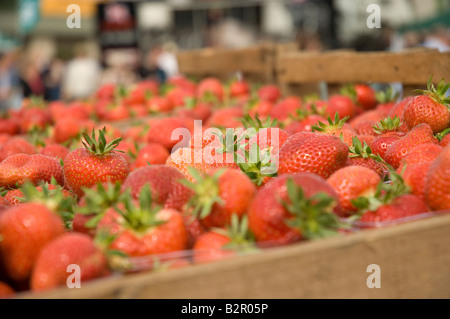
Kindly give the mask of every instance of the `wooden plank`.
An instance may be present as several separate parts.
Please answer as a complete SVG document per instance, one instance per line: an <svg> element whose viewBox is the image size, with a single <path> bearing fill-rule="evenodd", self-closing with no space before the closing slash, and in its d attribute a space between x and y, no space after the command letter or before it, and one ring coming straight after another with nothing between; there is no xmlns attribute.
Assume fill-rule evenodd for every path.
<svg viewBox="0 0 450 319"><path fill-rule="evenodd" d="M285 247L271 249L256 255L243 256L210 264L192 266L163 273L145 273L111 278L83 284L83 288L74 290L61 289L40 294L21 294L21 298L446 298L450 298L450 214L382 229L369 230L330 239L301 243ZM365 283L369 275L366 271L369 264L378 264L381 268L381 289L369 289Z"/></svg>
<svg viewBox="0 0 450 319"><path fill-rule="evenodd" d="M442 78L450 79L450 53L440 53L435 50L425 50L421 49L396 53L388 52L379 52L361 53L340 51L321 53L287 53L282 55L277 63L279 78L280 82L289 83L308 83L322 81L330 83L381 82L379 83L400 82L407 85L425 84L432 73L436 81Z"/></svg>

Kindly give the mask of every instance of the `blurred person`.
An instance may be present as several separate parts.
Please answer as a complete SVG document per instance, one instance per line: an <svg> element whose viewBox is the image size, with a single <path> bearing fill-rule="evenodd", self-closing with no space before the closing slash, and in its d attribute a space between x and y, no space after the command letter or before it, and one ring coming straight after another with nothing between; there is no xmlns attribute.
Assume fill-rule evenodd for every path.
<svg viewBox="0 0 450 319"><path fill-rule="evenodd" d="M45 92L44 98L48 101L54 101L60 99L61 88L64 72L65 67L64 62L60 59L56 58L51 61L47 69L44 73L43 78L44 78Z"/></svg>
<svg viewBox="0 0 450 319"><path fill-rule="evenodd" d="M43 79L41 71L39 67L40 65L38 61L34 60L28 56L24 58L20 71L20 82L23 89L23 97L27 98L31 96L42 96L43 98L45 92L45 88Z"/></svg>
<svg viewBox="0 0 450 319"><path fill-rule="evenodd" d="M165 83L167 76L166 72L161 68L161 59L164 53L162 45L159 44L152 47L148 52L142 65L139 69L139 74L142 79L151 79L156 80L161 83Z"/></svg>
<svg viewBox="0 0 450 319"><path fill-rule="evenodd" d="M450 50L450 29L442 27L436 27L431 33L426 36L424 41L422 45L425 47L439 50L441 52L449 52Z"/></svg>
<svg viewBox="0 0 450 319"><path fill-rule="evenodd" d="M172 42L168 42L163 45L162 48L163 49L161 53L157 59L157 63L160 69L165 73L167 78L170 78L179 75L178 62L175 54L176 50L176 44Z"/></svg>
<svg viewBox="0 0 450 319"><path fill-rule="evenodd" d="M90 55L87 44L79 44L75 49L75 58L67 64L62 83L62 95L66 100L81 99L85 99L92 95L95 91L100 83L101 75L101 68L98 60Z"/></svg>
<svg viewBox="0 0 450 319"><path fill-rule="evenodd" d="M11 51L0 54L0 110L6 110L10 108L15 108L20 107L21 103L22 94L21 93L17 63L21 53L17 50L11 50Z"/></svg>

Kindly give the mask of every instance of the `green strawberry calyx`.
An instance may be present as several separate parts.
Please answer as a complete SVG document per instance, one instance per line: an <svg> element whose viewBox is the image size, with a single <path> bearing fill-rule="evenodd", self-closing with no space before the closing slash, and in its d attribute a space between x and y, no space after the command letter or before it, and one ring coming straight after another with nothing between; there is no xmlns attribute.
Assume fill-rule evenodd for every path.
<svg viewBox="0 0 450 319"><path fill-rule="evenodd" d="M272 128L277 127L278 123L279 122L275 119L272 120L270 116L266 118L264 122L256 115L253 117L247 114L241 121L245 129L249 129L252 128L256 130L256 132L264 128Z"/></svg>
<svg viewBox="0 0 450 319"><path fill-rule="evenodd" d="M286 221L288 226L300 231L302 236L306 239L315 239L333 236L338 234L338 229L343 227L343 224L339 222L338 216L332 212L337 203L335 199L323 192L318 193L311 196L307 197L302 187L296 185L292 179L287 179L287 188L288 200L279 200L283 207L292 214L293 218Z"/></svg>
<svg viewBox="0 0 450 319"><path fill-rule="evenodd" d="M124 138L122 137L119 138L107 143L105 136L106 132L106 126L104 128L98 131L99 135L97 140L94 128L92 131L91 138L87 133L82 133L83 138L82 143L85 149L90 153L94 155L98 155L100 156L109 154L114 151L123 153L124 152L116 149L116 148Z"/></svg>
<svg viewBox="0 0 450 319"><path fill-rule="evenodd" d="M378 103L381 104L389 103L397 101L399 97L399 94L397 93L394 94L394 92L391 86L390 86L383 91L376 92L376 98Z"/></svg>
<svg viewBox="0 0 450 319"><path fill-rule="evenodd" d="M378 122L376 124L372 125L374 132L379 135L385 134L391 132L396 132L398 129L403 123L399 117L397 116L392 117L394 118L388 117L386 117L382 119Z"/></svg>
<svg viewBox="0 0 450 319"><path fill-rule="evenodd" d="M149 229L159 226L167 222L158 218L157 214L161 209L161 207L154 205L150 187L147 183L141 190L139 194L139 202L135 203L132 198L130 190L126 190L122 200L113 207L119 213L123 220L122 225L126 228L131 230L139 234L143 234L147 233Z"/></svg>
<svg viewBox="0 0 450 319"><path fill-rule="evenodd" d="M312 126L312 131L315 132L324 132L322 133L329 132L333 132L341 130L349 118L348 116L341 119L340 120L339 115L336 111L335 115L334 120L329 116L327 120L327 123L320 122L316 125Z"/></svg>
<svg viewBox="0 0 450 319"><path fill-rule="evenodd" d="M256 251L255 240L254 235L250 231L248 227L248 220L247 216L243 216L240 220L237 214L232 214L230 224L225 227L225 229L217 228L213 228L212 231L222 235L229 238L231 241L222 248L235 251L242 252Z"/></svg>
<svg viewBox="0 0 450 319"><path fill-rule="evenodd" d="M389 172L390 182L381 181L378 185L376 190L374 194L369 196L362 197L352 200L352 204L358 209L357 213L350 218L353 220L357 220L362 217L364 213L372 211L373 212L378 210L382 206L391 204L393 201L399 197L410 193L410 189L405 183L401 175L393 170ZM403 170L406 169L406 165L405 165Z"/></svg>
<svg viewBox="0 0 450 319"><path fill-rule="evenodd" d="M437 134L436 133L436 138L440 141L442 141L443 140L445 136L450 134L450 128L446 129L443 131Z"/></svg>
<svg viewBox="0 0 450 319"><path fill-rule="evenodd" d="M445 105L450 111L450 97L446 97L446 94L450 88L450 83L445 83L445 79L441 79L437 85L437 87L435 87L432 81L433 77L433 75L432 74L427 83L427 90L416 90L415 92L423 94L428 96L434 100L436 102Z"/></svg>
<svg viewBox="0 0 450 319"><path fill-rule="evenodd" d="M391 168L389 164L385 162L383 158L377 154L372 153L372 150L370 146L369 147L365 141L364 140L364 144L362 144L358 137L354 136L352 139L352 145L349 149L349 158L360 158L367 159L371 158L380 163L387 169Z"/></svg>
<svg viewBox="0 0 450 319"><path fill-rule="evenodd" d="M187 167L188 171L195 181L194 183L184 179L180 181L183 185L193 190L194 194L187 204L187 209L195 218L204 219L211 213L212 209L215 204L223 205L223 200L220 195L219 180L220 176L226 171L223 169L219 169L212 174L203 173L192 167Z"/></svg>

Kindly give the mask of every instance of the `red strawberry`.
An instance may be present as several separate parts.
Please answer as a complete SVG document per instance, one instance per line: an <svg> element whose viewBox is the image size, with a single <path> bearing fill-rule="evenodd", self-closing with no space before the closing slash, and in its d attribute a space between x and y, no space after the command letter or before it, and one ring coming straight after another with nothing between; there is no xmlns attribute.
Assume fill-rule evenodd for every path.
<svg viewBox="0 0 450 319"><path fill-rule="evenodd" d="M198 85L197 90L197 97L204 100L204 99L209 100L212 98L218 100L218 101L222 101L224 97L224 91L222 83L217 79L215 78L206 78L201 81Z"/></svg>
<svg viewBox="0 0 450 319"><path fill-rule="evenodd" d="M442 147L436 144L432 143L424 144L419 145L411 150L406 156L402 158L401 163L397 171L398 173L402 172L404 166L409 167L415 165L434 161L440 154L443 149Z"/></svg>
<svg viewBox="0 0 450 319"><path fill-rule="evenodd" d="M170 101L165 97L153 96L148 100L147 105L149 111L154 112L167 112L172 111L173 107Z"/></svg>
<svg viewBox="0 0 450 319"><path fill-rule="evenodd" d="M4 299L13 296L15 292L9 285L3 282L0 282L0 299Z"/></svg>
<svg viewBox="0 0 450 319"><path fill-rule="evenodd" d="M10 139L1 147L0 148L0 162L12 155L21 153L30 155L35 153L36 152L35 147L23 138L21 137L14 137Z"/></svg>
<svg viewBox="0 0 450 319"><path fill-rule="evenodd" d="M375 108L377 104L376 96L375 92L370 86L362 84L358 85L353 86L355 91L356 91L356 100L358 105L362 107L366 110L369 110Z"/></svg>
<svg viewBox="0 0 450 319"><path fill-rule="evenodd" d="M258 97L263 101L267 101L272 103L276 103L280 97L281 93L279 89L276 85L265 85L258 90Z"/></svg>
<svg viewBox="0 0 450 319"><path fill-rule="evenodd" d="M237 98L248 97L248 96L250 92L250 88L248 83L244 81L235 81L231 84L230 89L230 96L233 98Z"/></svg>
<svg viewBox="0 0 450 319"><path fill-rule="evenodd" d="M446 85L444 80L440 81L437 88L435 89L430 78L428 85L428 90L422 91L423 95L417 96L405 107L403 115L405 123L411 128L423 123L429 124L434 133L438 133L450 127L450 98L446 98L445 95L450 87L450 84Z"/></svg>
<svg viewBox="0 0 450 319"><path fill-rule="evenodd" d="M273 107L272 103L268 101L261 100L251 105L249 112L249 115L252 117L258 116L261 118L265 118L269 116L271 112Z"/></svg>
<svg viewBox="0 0 450 319"><path fill-rule="evenodd" d="M248 216L249 227L258 242L265 242L275 244L284 244L298 241L302 239L309 239L321 237L334 233L338 226L336 213L341 215L338 195L326 181L315 174L305 173L285 174L273 180L258 191L249 209Z"/></svg>
<svg viewBox="0 0 450 319"><path fill-rule="evenodd" d="M124 201L123 209L119 206L108 211L98 225L98 229L108 231L115 236L110 248L124 253L130 257L144 256L174 252L186 249L188 238L182 215L178 211L171 209L162 209L153 206L151 193L149 187L145 186L142 190L139 197L139 204L133 204L132 200L130 196L126 197Z"/></svg>
<svg viewBox="0 0 450 319"><path fill-rule="evenodd" d="M310 115L309 115L305 118L297 122L293 122L289 124L285 127L286 132L287 132L291 135L301 132L312 132L312 130L313 126L317 126L320 122L325 123L328 121L323 117L319 115L316 115L312 114Z"/></svg>
<svg viewBox="0 0 450 319"><path fill-rule="evenodd" d="M432 163L433 162L423 162L425 163L420 163L409 166L406 166L404 170L402 175L406 185L410 186L411 193L423 200L425 199L425 191L427 176L428 171Z"/></svg>
<svg viewBox="0 0 450 319"><path fill-rule="evenodd" d="M354 127L357 134L362 135L370 135L375 136L376 133L375 132L373 126L377 124L377 122L369 120L361 122Z"/></svg>
<svg viewBox="0 0 450 319"><path fill-rule="evenodd" d="M363 113L353 118L349 123L353 128L356 128L360 123L368 121L372 121L377 122L385 116L382 112L375 110L371 110Z"/></svg>
<svg viewBox="0 0 450 319"><path fill-rule="evenodd" d="M111 100L114 98L116 91L116 85L111 83L109 83L101 86L97 91L96 95L97 99L106 100Z"/></svg>
<svg viewBox="0 0 450 319"><path fill-rule="evenodd" d="M445 148L446 147L449 145L450 145L450 134L448 134L444 136L439 143L440 146Z"/></svg>
<svg viewBox="0 0 450 319"><path fill-rule="evenodd" d="M53 132L53 138L56 143L63 143L69 140L77 137L82 133L83 127L80 121L75 119L69 118L58 119L55 124Z"/></svg>
<svg viewBox="0 0 450 319"><path fill-rule="evenodd" d="M30 275L33 267L40 251L47 243L64 233L64 227L60 218L53 212L41 204L26 203L9 209L0 215L0 234L2 238L0 242L0 253L3 259L3 264L9 276L14 280L19 281L27 279Z"/></svg>
<svg viewBox="0 0 450 319"><path fill-rule="evenodd" d="M154 203L169 208L180 210L192 195L193 192L179 182L185 178L182 174L174 168L163 165L153 165L140 168L131 173L123 183L123 188L125 189L130 188L133 198L138 199L141 191L145 185L149 185L152 195Z"/></svg>
<svg viewBox="0 0 450 319"><path fill-rule="evenodd" d="M21 133L26 133L31 131L36 128L43 130L51 121L50 115L48 111L43 109L37 108L33 108L29 109L26 109L20 120Z"/></svg>
<svg viewBox="0 0 450 319"><path fill-rule="evenodd" d="M18 134L20 129L18 124L14 121L10 119L1 119L0 117L0 134L4 134L13 135Z"/></svg>
<svg viewBox="0 0 450 319"><path fill-rule="evenodd" d="M21 186L26 181L30 181L35 184L42 181L50 183L53 176L59 184L64 185L64 179L62 167L57 159L39 154L32 155L22 154L9 156L7 159L0 163L0 187L12 188L17 185Z"/></svg>
<svg viewBox="0 0 450 319"><path fill-rule="evenodd" d="M355 106L353 102L349 97L342 95L334 95L329 98L328 103L326 108L326 112L331 118L335 118L337 112L339 119L343 119L346 117L353 117L355 113Z"/></svg>
<svg viewBox="0 0 450 319"><path fill-rule="evenodd" d="M371 169L376 172L379 176L383 176L386 170L387 170L387 166L383 159L379 155L373 154L371 149L366 143L362 144L360 140L356 136L353 139L353 144L350 150L349 157L347 161L347 166L363 166L367 168Z"/></svg>
<svg viewBox="0 0 450 319"><path fill-rule="evenodd" d="M64 161L64 174L66 186L80 197L83 193L83 188L91 188L99 183L110 182L112 183L124 181L129 172L128 164L124 158L114 150L119 144L122 138L117 139L107 144L105 136L106 129L99 130L99 137L97 141L94 130L91 137L84 133L84 137L83 148L76 149L67 155Z"/></svg>
<svg viewBox="0 0 450 319"><path fill-rule="evenodd" d="M372 140L370 144L371 149L373 154L378 155L382 158L385 159L386 157L386 153L389 147L398 140L400 140L404 134L391 133L379 136Z"/></svg>
<svg viewBox="0 0 450 319"><path fill-rule="evenodd" d="M362 196L369 196L375 194L377 187L381 180L380 176L375 172L368 168L360 166L348 166L337 171L326 180L334 189L338 195L340 200L340 203L343 209L343 217L346 217L357 211L357 208L353 205L351 201Z"/></svg>
<svg viewBox="0 0 450 319"><path fill-rule="evenodd" d="M387 115L389 117L393 118L396 116L400 118L403 122L403 114L405 107L415 98L411 96L410 96L403 99L393 106Z"/></svg>
<svg viewBox="0 0 450 319"><path fill-rule="evenodd" d="M193 248L194 256L194 261L197 263L202 263L209 262L231 257L238 253L248 251L253 248L253 240L248 231L248 221L246 216L243 217L241 223L236 215L232 216L231 224L224 229L218 229L204 233L198 237Z"/></svg>
<svg viewBox="0 0 450 319"><path fill-rule="evenodd" d="M190 174L188 170L189 167L193 167L197 170L203 172L207 172L213 168L211 164L206 163L203 158L203 149L179 148L174 152L170 155L166 162L166 166L168 166L176 169L183 174L184 177L192 182L194 179Z"/></svg>
<svg viewBox="0 0 450 319"><path fill-rule="evenodd" d="M245 174L238 170L228 169L217 170L210 173L203 174L190 168L190 172L196 182L182 182L193 190L194 194L189 203L189 206L192 210L192 214L200 219L202 224L207 228L214 227L223 227L231 222L231 215L236 214L240 217L246 213L249 205L256 191L256 188L251 181Z"/></svg>
<svg viewBox="0 0 450 319"><path fill-rule="evenodd" d="M273 107L270 113L271 118L275 119L281 122L288 120L290 116L294 116L296 115L296 111L302 107L302 100L297 97L288 97L281 101Z"/></svg>
<svg viewBox="0 0 450 319"><path fill-rule="evenodd" d="M143 166L151 165L166 164L167 159L170 155L166 148L160 144L156 143L150 143L145 146L139 150L136 160L134 163L134 168L145 167Z"/></svg>
<svg viewBox="0 0 450 319"><path fill-rule="evenodd" d="M325 178L327 178L338 169L344 167L346 163L348 155L348 146L341 141L338 137L325 135L314 133L302 132L294 135L289 138L280 150L279 163L279 174L303 172L309 172L317 174Z"/></svg>
<svg viewBox="0 0 450 319"><path fill-rule="evenodd" d="M237 107L232 107L234 108L221 109L214 112L209 118L207 122L207 127L230 128L236 128L242 126L240 120L243 116L243 112L241 108Z"/></svg>
<svg viewBox="0 0 450 319"><path fill-rule="evenodd" d="M183 141L183 131L186 135L188 133L188 129L183 123L182 121L176 118L163 118L149 128L147 135L147 143L158 143L166 147L169 151L178 144ZM177 129L181 132L179 134L175 134Z"/></svg>
<svg viewBox="0 0 450 319"><path fill-rule="evenodd" d="M40 154L51 157L57 158L62 160L66 159L64 158L70 153L69 149L61 145L57 144L51 144L53 145L48 145L41 149Z"/></svg>
<svg viewBox="0 0 450 319"><path fill-rule="evenodd" d="M30 287L34 291L46 290L67 284L68 277L71 273L68 273L68 266L74 264L80 266L80 281L84 282L108 275L110 272L107 266L107 262L105 254L98 248L95 245L92 238L86 235L77 233L67 233L55 239L43 247L38 257L32 274Z"/></svg>
<svg viewBox="0 0 450 319"><path fill-rule="evenodd" d="M419 145L429 143L436 143L437 141L432 132L431 127L427 124L424 123L417 126L408 133L407 135L396 141L388 148L385 158L386 162L396 168L400 165L401 159L405 156L414 148Z"/></svg>
<svg viewBox="0 0 450 319"><path fill-rule="evenodd" d="M428 171L426 180L425 197L426 202L432 210L443 210L450 209L450 176L449 172L450 162L450 147L446 147L435 161L433 161Z"/></svg>

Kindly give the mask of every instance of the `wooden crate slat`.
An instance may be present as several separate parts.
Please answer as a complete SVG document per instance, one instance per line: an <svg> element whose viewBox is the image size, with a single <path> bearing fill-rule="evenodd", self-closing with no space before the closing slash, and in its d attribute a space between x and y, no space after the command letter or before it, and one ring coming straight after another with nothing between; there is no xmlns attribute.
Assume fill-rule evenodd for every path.
<svg viewBox="0 0 450 319"><path fill-rule="evenodd" d="M432 73L436 82L442 78L450 79L450 53L440 53L435 50L412 50L398 53L386 52L357 53L341 51L322 53L287 53L281 56L277 64L280 83L312 83L320 81L325 81L329 83L379 82L383 83L394 82L400 82L413 85L426 83Z"/></svg>

